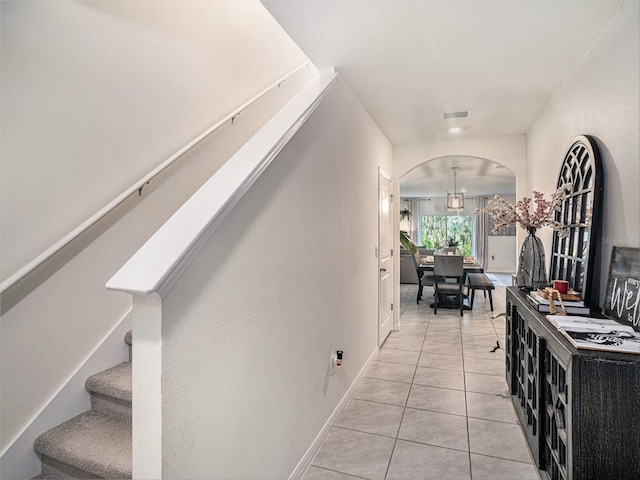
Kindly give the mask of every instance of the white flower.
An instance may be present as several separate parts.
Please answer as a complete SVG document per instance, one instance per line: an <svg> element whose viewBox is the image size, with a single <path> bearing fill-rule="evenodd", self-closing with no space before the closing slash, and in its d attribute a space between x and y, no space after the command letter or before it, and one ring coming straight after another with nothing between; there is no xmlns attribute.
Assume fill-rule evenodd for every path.
<svg viewBox="0 0 640 480"><path fill-rule="evenodd" d="M571 184L565 184L556 190L552 195L550 200L545 200L543 194L537 191L533 191L533 198L525 197L514 204L511 204L498 195L489 201L489 205L482 209L476 209L475 214L486 213L493 217L494 224L493 233L498 233L505 227L519 225L526 230L536 230L544 226L549 226L554 230L558 232L560 237L568 235L568 228L555 219L557 212L561 212L563 202L572 189ZM535 207L532 211L532 202Z"/></svg>

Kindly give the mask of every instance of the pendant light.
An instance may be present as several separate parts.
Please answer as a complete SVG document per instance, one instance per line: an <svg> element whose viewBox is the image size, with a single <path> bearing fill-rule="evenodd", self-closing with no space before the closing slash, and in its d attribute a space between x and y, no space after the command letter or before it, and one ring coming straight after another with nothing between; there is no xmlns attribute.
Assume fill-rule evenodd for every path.
<svg viewBox="0 0 640 480"><path fill-rule="evenodd" d="M452 167L454 180L454 189L453 193L447 193L447 209L450 211L460 212L464 207L464 197L462 193L457 193L457 187L456 178L458 167Z"/></svg>

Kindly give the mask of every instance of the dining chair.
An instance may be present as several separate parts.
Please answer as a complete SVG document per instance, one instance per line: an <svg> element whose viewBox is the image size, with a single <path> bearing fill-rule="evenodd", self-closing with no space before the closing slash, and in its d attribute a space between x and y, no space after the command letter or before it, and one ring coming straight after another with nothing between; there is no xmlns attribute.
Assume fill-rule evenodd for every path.
<svg viewBox="0 0 640 480"><path fill-rule="evenodd" d="M416 252L412 257L414 265L418 279L418 283L417 304L419 304L423 291L423 286L432 286L435 284L433 272L422 272L419 267L421 260L421 256L419 252Z"/></svg>
<svg viewBox="0 0 640 480"><path fill-rule="evenodd" d="M449 297L455 297L459 306L461 316L463 315L464 301L464 294L463 289L465 281L463 258L461 255L436 255L434 258L434 285L435 289L434 294L434 314L437 314L438 303L442 300L444 302Z"/></svg>

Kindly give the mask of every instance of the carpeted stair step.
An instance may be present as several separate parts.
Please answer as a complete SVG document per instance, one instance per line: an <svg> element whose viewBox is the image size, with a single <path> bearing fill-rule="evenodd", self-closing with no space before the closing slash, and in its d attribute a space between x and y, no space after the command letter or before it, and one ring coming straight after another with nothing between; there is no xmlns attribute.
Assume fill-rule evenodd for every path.
<svg viewBox="0 0 640 480"><path fill-rule="evenodd" d="M123 363L91 376L87 380L85 386L91 397L91 405L93 411L126 419L131 420L132 413L132 365L129 361Z"/></svg>
<svg viewBox="0 0 640 480"><path fill-rule="evenodd" d="M93 411L83 413L44 433L35 440L34 448L42 460L42 478L63 480L74 479L100 478L114 480L132 478L132 442L131 435L132 429L130 420L103 414Z"/></svg>

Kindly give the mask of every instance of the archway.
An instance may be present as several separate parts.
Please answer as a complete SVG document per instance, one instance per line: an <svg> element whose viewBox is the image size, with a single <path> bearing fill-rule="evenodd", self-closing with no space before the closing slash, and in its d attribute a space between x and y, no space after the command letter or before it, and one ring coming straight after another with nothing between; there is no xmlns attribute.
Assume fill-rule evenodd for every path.
<svg viewBox="0 0 640 480"><path fill-rule="evenodd" d="M515 136L431 142L419 144L393 145L394 197L400 199L400 179L410 178L407 174L415 169L434 160L453 157L474 158L488 160L506 167L515 177L515 185L516 197L519 197L521 192L527 191L526 145L524 135ZM502 252L512 252L513 263L512 270L514 270L517 247L522 240L522 232L518 231L515 238L511 237L512 246L501 247L499 257L493 254L493 259L502 257ZM394 213L396 219L395 224L400 228L399 213L402 208L402 202L398 202L398 207ZM444 188L452 188L451 178L447 183L442 177L441 182ZM400 256L396 257L395 269L401 273ZM399 302L399 283L396 283L395 299ZM396 248L400 248L398 237ZM490 259L492 253L488 252Z"/></svg>
<svg viewBox="0 0 640 480"><path fill-rule="evenodd" d="M408 232L416 243L428 249L438 249L444 247L449 238L460 242L460 249L464 255L474 255L487 271L498 273L511 273L515 271L516 261L516 229L510 229L494 235L486 219L474 215L474 209L484 207L489 199L498 194L513 202L516 198L516 176L510 169L492 160L473 156L447 155L428 160L410 170L399 181L400 209L407 209L412 212L411 218L400 220L399 228ZM463 209L452 212L447 210L447 193L454 190L452 169L456 168L457 192L462 193L465 199Z"/></svg>

